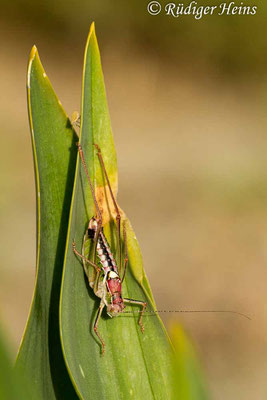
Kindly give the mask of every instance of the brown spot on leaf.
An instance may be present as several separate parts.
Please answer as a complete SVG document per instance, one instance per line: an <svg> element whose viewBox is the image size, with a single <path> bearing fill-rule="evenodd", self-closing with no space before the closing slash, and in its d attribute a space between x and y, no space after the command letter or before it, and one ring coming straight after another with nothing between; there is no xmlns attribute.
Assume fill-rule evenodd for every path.
<svg viewBox="0 0 267 400"><path fill-rule="evenodd" d="M111 195L109 188L106 184L105 186L97 187L95 190L96 197L101 214L102 214L103 224L104 225L112 220L116 220L116 211ZM116 189L112 191L116 200L117 190L117 186ZM118 205L121 216L123 216L123 212Z"/></svg>

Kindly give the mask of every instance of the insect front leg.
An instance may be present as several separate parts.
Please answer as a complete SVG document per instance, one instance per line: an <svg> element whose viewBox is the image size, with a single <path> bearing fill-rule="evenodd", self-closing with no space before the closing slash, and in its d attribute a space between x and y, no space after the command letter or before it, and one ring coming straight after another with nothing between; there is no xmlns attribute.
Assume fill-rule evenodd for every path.
<svg viewBox="0 0 267 400"><path fill-rule="evenodd" d="M142 301L132 299L128 298L125 298L123 299L124 303L140 305L142 306L142 309L140 313L140 317L138 323L141 329L142 334L144 331L144 327L142 323L142 321L143 315L147 306L147 303Z"/></svg>
<svg viewBox="0 0 267 400"><path fill-rule="evenodd" d="M98 328L98 323L102 313L103 309L105 305L102 301L101 301L94 324L94 331L97 336L99 339L101 343L102 347L102 355L104 355L105 351L105 345L104 341L99 333Z"/></svg>

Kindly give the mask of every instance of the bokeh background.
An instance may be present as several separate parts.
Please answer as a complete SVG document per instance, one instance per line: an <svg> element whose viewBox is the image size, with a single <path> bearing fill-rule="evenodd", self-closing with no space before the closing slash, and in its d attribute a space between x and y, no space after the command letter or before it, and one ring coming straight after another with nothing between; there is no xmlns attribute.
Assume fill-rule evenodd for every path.
<svg viewBox="0 0 267 400"><path fill-rule="evenodd" d="M267 47L266 30L267 4L255 0L258 10L256 16L207 16L197 21L191 16L176 19L165 15L151 16L146 9L148 1L101 0L57 1L14 0L10 2L1 0L0 25L0 75L1 97L0 174L1 179L0 216L1 269L0 274L0 311L15 357L27 318L33 290L35 273L35 191L31 143L28 125L25 83L27 60L32 45L36 44L45 69L64 107L70 116L74 110L79 110L84 46L91 21L95 21L102 59L111 117L118 157L119 177L119 203L131 219L142 249L146 271L159 309L236 310L251 315L252 321L230 314L180 314L164 313L162 317L167 326L174 320L181 322L194 343L212 398L218 400L232 399L259 400L266 398L267 334L266 286L267 280Z"/></svg>

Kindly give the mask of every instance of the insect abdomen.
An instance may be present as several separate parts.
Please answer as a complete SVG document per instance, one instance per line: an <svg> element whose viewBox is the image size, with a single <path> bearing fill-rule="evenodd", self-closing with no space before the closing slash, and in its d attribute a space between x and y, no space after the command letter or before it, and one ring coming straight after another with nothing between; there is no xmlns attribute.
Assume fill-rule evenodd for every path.
<svg viewBox="0 0 267 400"><path fill-rule="evenodd" d="M107 272L111 270L113 270L117 272L117 266L109 246L103 232L100 232L100 233L97 245L97 254L100 260L102 266L105 272Z"/></svg>

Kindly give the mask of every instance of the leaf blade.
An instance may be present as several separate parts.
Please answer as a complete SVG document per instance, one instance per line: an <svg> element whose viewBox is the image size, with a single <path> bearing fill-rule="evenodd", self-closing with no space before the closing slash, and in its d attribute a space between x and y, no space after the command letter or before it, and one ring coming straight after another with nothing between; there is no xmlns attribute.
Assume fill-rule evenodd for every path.
<svg viewBox="0 0 267 400"><path fill-rule="evenodd" d="M95 338L91 333L98 301L86 281L81 264L72 251L71 242L74 238L79 251L82 246L82 239L89 220L95 213L95 208L82 166L78 159L77 163L69 230L62 285L60 309L61 339L67 366L80 398L97 400L102 398L117 399L130 397L151 399L171 398L171 347L165 331L157 316L144 318L145 332L143 336L135 317L124 315L113 320L102 317L100 324L101 333L105 340L107 349L104 357L100 357L99 347ZM81 142L91 179L96 189L96 195L104 216L104 230L114 252L116 247L116 236L114 226L114 207L110 198L103 173L93 145L96 142L101 148L113 192L117 193L117 173L116 158L106 98L99 52L93 24L88 37L85 55L81 120ZM129 266L123 291L124 295L148 302L150 309L154 308L154 304L148 282L143 272L141 255L135 236L124 213L123 218L127 224L129 260Z"/></svg>
<svg viewBox="0 0 267 400"><path fill-rule="evenodd" d="M35 288L30 312L16 364L17 368L26 370L30 376L34 377L33 384L42 395L44 399L75 399L76 395L73 389L67 373L61 351L59 335L58 313L61 276L64 254L70 201L72 192L74 164L76 157L75 134L63 109L51 85L41 64L35 45L30 53L27 78L27 88L29 116L34 159L36 187L37 217L37 264Z"/></svg>
<svg viewBox="0 0 267 400"><path fill-rule="evenodd" d="M185 334L181 326L177 323L171 325L171 335L175 350L174 361L174 381L173 385L177 398L189 400L208 400L209 398L204 380L201 373L199 364L197 360L193 346Z"/></svg>
<svg viewBox="0 0 267 400"><path fill-rule="evenodd" d="M24 371L19 371L15 370L12 364L7 343L3 334L2 326L0 326L0 372L1 370L0 379L0 399L3 400L9 399L12 400L36 400L40 399L37 392L35 392L29 383L29 380Z"/></svg>

